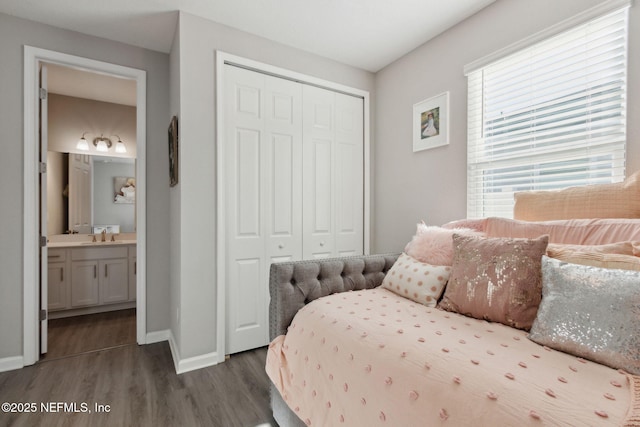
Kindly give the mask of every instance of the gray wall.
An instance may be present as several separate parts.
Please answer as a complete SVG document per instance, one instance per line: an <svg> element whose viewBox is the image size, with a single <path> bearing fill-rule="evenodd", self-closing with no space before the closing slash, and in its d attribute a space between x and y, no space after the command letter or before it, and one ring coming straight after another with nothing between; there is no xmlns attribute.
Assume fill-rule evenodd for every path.
<svg viewBox="0 0 640 427"><path fill-rule="evenodd" d="M180 187L170 197L179 201L180 210L172 220L172 236L176 235L175 229L179 227L179 254L172 258L172 311L180 311L180 319L172 322L172 332L177 342L181 357L185 358L216 352L216 304L217 286L225 286L216 282L216 177L215 173L216 151L215 104L215 51L218 50L365 90L372 91L374 87L374 74L291 48L209 21L180 12L178 46L172 52L172 61L179 62L179 102L172 102L172 110L180 109ZM174 294L179 302L173 302Z"/></svg>
<svg viewBox="0 0 640 427"><path fill-rule="evenodd" d="M374 120L376 135L374 178L375 197L374 210L374 252L400 251L415 232L415 224L421 220L436 225L466 217L466 119L467 83L463 71L464 65L549 27L601 2L597 0L543 0L533 2L529 0L499 0L487 8L388 66L376 74L377 113ZM450 145L413 154L412 149L411 121L413 104L446 91L450 91ZM640 61L640 55L634 54L640 50L640 9L636 5L630 12L628 143L627 173L640 169Z"/></svg>
<svg viewBox="0 0 640 427"><path fill-rule="evenodd" d="M147 241L147 326L149 331L169 329L168 309L169 305L169 213L169 195L167 181L167 163L166 130L169 114L169 72L168 55L129 46L5 15L0 13L0 51L3 55L0 70L0 145L4 154L0 157L0 194L13 194L11 203L0 204L0 330L0 358L21 356L23 352L23 184L23 46L28 45L136 68L147 70L147 224L148 228Z"/></svg>

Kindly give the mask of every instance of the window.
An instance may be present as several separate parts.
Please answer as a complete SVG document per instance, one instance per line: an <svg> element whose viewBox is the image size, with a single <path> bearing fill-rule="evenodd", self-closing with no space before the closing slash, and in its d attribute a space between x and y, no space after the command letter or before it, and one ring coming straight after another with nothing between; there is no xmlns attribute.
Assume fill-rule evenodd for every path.
<svg viewBox="0 0 640 427"><path fill-rule="evenodd" d="M517 191L557 189L575 185L616 182L624 180L626 133L627 29L628 6L575 27L483 66L468 71L468 160L467 215L471 218L493 216L512 217L513 195Z"/></svg>

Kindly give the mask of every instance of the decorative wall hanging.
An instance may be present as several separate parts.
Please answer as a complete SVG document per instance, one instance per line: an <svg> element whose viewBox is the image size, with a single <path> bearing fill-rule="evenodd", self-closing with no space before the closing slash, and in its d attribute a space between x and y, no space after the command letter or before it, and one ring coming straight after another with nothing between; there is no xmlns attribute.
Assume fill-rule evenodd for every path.
<svg viewBox="0 0 640 427"><path fill-rule="evenodd" d="M178 132L178 120L176 116L173 116L170 123L168 130L169 154L169 162L170 182L170 186L173 187L178 183L179 173L178 169L179 165L179 155Z"/></svg>
<svg viewBox="0 0 640 427"><path fill-rule="evenodd" d="M413 151L415 152L449 144L449 91L443 93L413 105Z"/></svg>
<svg viewBox="0 0 640 427"><path fill-rule="evenodd" d="M125 204L131 204L135 203L135 186L136 180L132 177L114 177L114 188L115 192L114 203Z"/></svg>

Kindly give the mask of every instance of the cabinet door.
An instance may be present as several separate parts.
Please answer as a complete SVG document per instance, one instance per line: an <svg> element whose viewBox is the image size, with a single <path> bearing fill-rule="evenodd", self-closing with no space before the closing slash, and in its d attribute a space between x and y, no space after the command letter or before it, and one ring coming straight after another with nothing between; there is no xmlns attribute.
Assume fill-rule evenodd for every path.
<svg viewBox="0 0 640 427"><path fill-rule="evenodd" d="M128 301L136 301L137 281L137 262L136 257L132 257L134 258L129 258L129 281L128 285L129 289L129 296Z"/></svg>
<svg viewBox="0 0 640 427"><path fill-rule="evenodd" d="M103 304L114 303L127 301L129 297L128 272L128 259L113 259L109 260L103 260L99 261L100 301Z"/></svg>
<svg viewBox="0 0 640 427"><path fill-rule="evenodd" d="M48 273L47 278L48 293L47 291L48 307L49 311L59 310L68 308L68 288L67 273L64 262L59 262L57 263L48 263Z"/></svg>
<svg viewBox="0 0 640 427"><path fill-rule="evenodd" d="M72 261L71 282L71 307L78 307L96 305L99 303L98 282L98 261Z"/></svg>

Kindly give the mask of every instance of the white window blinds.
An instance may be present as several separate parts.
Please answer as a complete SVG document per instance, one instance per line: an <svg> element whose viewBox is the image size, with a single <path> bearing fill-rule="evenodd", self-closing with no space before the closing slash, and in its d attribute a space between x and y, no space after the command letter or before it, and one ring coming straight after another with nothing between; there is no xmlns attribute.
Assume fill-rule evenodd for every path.
<svg viewBox="0 0 640 427"><path fill-rule="evenodd" d="M627 7L559 34L469 73L468 78L468 168L467 215L471 218L493 216L512 217L513 195L516 191L559 189L567 186L622 181L625 171L627 51Z"/></svg>

